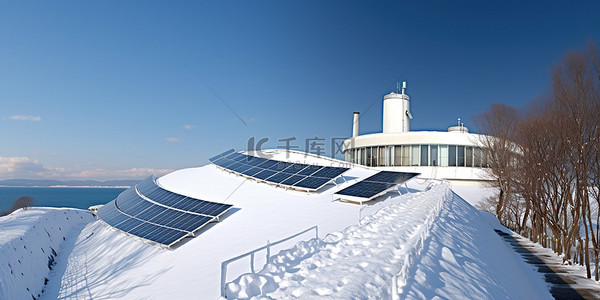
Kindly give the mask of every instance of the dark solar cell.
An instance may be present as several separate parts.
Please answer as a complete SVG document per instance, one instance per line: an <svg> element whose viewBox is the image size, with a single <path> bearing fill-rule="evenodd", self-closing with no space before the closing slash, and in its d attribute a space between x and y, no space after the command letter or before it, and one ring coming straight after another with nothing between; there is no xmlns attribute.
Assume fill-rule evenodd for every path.
<svg viewBox="0 0 600 300"><path fill-rule="evenodd" d="M392 183L374 182L370 182L362 181L335 193L337 194L351 196L366 198L370 198L385 191L386 190L396 185Z"/></svg>
<svg viewBox="0 0 600 300"><path fill-rule="evenodd" d="M311 177L318 177L329 178L331 179L336 177L348 170L348 168L334 167L324 167L311 175Z"/></svg>
<svg viewBox="0 0 600 300"><path fill-rule="evenodd" d="M221 154L222 156L227 157L231 157L231 155L234 155L236 153L234 149L231 149Z"/></svg>
<svg viewBox="0 0 600 300"><path fill-rule="evenodd" d="M214 164L218 165L226 161L228 161L227 159L221 156L220 156L215 159L209 159L210 162Z"/></svg>
<svg viewBox="0 0 600 300"><path fill-rule="evenodd" d="M264 170L264 169L256 167L254 167L244 172L241 173L248 176L253 176L260 172Z"/></svg>
<svg viewBox="0 0 600 300"><path fill-rule="evenodd" d="M254 167L247 165L243 164L238 167L234 169L231 169L235 172L239 173L243 173L243 172L252 168Z"/></svg>
<svg viewBox="0 0 600 300"><path fill-rule="evenodd" d="M232 166L236 164L240 164L238 162L231 160L226 160L221 164L218 163L221 161L217 162L217 166L218 165L224 168L230 168L228 167Z"/></svg>
<svg viewBox="0 0 600 300"><path fill-rule="evenodd" d="M209 158L209 161L214 163L216 161L223 158L224 157L220 154L218 155L217 155L213 157Z"/></svg>
<svg viewBox="0 0 600 300"><path fill-rule="evenodd" d="M322 168L321 166L308 165L303 169L296 173L299 175L309 176L316 172Z"/></svg>
<svg viewBox="0 0 600 300"><path fill-rule="evenodd" d="M331 180L330 178L306 177L305 179L294 184L294 187L300 187L310 189L315 189L315 190L319 188Z"/></svg>
<svg viewBox="0 0 600 300"><path fill-rule="evenodd" d="M268 178L267 181L275 183L280 183L289 177L293 176L293 174L278 172L280 173L277 173Z"/></svg>
<svg viewBox="0 0 600 300"><path fill-rule="evenodd" d="M293 163L295 164L292 164L283 170L281 171L287 173L291 173L293 174L298 172L305 168L308 165L303 164L299 164Z"/></svg>
<svg viewBox="0 0 600 300"><path fill-rule="evenodd" d="M134 216L143 220L149 220L159 214L167 210L169 210L164 207L153 204L151 206L144 210L139 212L135 215L131 214ZM159 225L164 225L162 224L161 224Z"/></svg>
<svg viewBox="0 0 600 300"><path fill-rule="evenodd" d="M210 158L209 161L212 162L213 162L226 156L231 154L235 152L234 148L229 150L215 156Z"/></svg>
<svg viewBox="0 0 600 300"><path fill-rule="evenodd" d="M276 172L271 170L264 170L260 172L253 176L254 177L258 179L264 180L273 175L277 173Z"/></svg>
<svg viewBox="0 0 600 300"><path fill-rule="evenodd" d="M247 156L243 154L239 153L234 153L227 157L227 158L231 160L232 160L239 162L245 162L247 160Z"/></svg>
<svg viewBox="0 0 600 300"><path fill-rule="evenodd" d="M284 170L285 169L289 167L294 164L290 163L281 161L279 161L274 165L269 168L270 169L279 172Z"/></svg>
<svg viewBox="0 0 600 300"><path fill-rule="evenodd" d="M141 221L133 218L127 218L127 219L118 225L120 230L127 232L131 231L131 230L140 225L144 222Z"/></svg>
<svg viewBox="0 0 600 300"><path fill-rule="evenodd" d="M399 172L387 171L381 171L363 180L365 181L382 182L395 183L399 184L404 182L418 175L418 173Z"/></svg>
<svg viewBox="0 0 600 300"><path fill-rule="evenodd" d="M259 157L251 156L247 156L242 162L248 165L253 166L257 166L267 161L267 159Z"/></svg>
<svg viewBox="0 0 600 300"><path fill-rule="evenodd" d="M270 168L278 163L278 161L274 160L266 159L264 162L256 166L266 169L270 169Z"/></svg>
<svg viewBox="0 0 600 300"><path fill-rule="evenodd" d="M145 238L155 241L158 243L170 246L172 246L174 243L187 235L187 233L183 233L179 231L167 228L158 228Z"/></svg>
<svg viewBox="0 0 600 300"><path fill-rule="evenodd" d="M230 170L233 170L243 165L243 164L239 162L235 162L232 164L227 166L226 168Z"/></svg>

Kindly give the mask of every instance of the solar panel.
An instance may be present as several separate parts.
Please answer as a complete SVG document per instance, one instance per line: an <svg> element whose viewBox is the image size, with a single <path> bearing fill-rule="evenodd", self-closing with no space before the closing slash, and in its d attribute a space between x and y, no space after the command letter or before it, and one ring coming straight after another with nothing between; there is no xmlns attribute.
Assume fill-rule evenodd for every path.
<svg viewBox="0 0 600 300"><path fill-rule="evenodd" d="M309 165L296 173L299 175L309 176L316 172L322 168L321 166L319 166Z"/></svg>
<svg viewBox="0 0 600 300"><path fill-rule="evenodd" d="M256 167L254 167L244 172L242 172L242 174L253 177L255 175L260 172L264 170L264 169Z"/></svg>
<svg viewBox="0 0 600 300"><path fill-rule="evenodd" d="M280 172L278 173L277 173L268 178L267 181L275 183L280 183L289 177L293 176L293 174L292 174Z"/></svg>
<svg viewBox="0 0 600 300"><path fill-rule="evenodd" d="M381 171L361 181L343 189L337 192L338 195L363 198L370 200L389 189L410 179L420 174L417 173L397 172L390 171Z"/></svg>
<svg viewBox="0 0 600 300"><path fill-rule="evenodd" d="M306 176L296 175L292 175L292 176L281 182L281 184L285 185L292 186L299 181L300 181L306 178Z"/></svg>
<svg viewBox="0 0 600 300"><path fill-rule="evenodd" d="M275 171L266 169L262 171L253 176L254 177L258 179L264 180L271 176L272 176L278 172Z"/></svg>
<svg viewBox="0 0 600 300"><path fill-rule="evenodd" d="M314 191L319 189L332 180L348 170L349 168L320 166L286 162L233 152L226 155L215 156L211 161L214 164L219 166L224 169L256 179L276 184L280 186L303 190Z"/></svg>
<svg viewBox="0 0 600 300"><path fill-rule="evenodd" d="M232 206L232 205L201 200L174 193L158 186L151 176L133 187L122 192L116 199L101 207L98 211L98 216L107 224L117 229L132 235L169 247L194 232L198 230L210 222L215 220Z"/></svg>
<svg viewBox="0 0 600 300"><path fill-rule="evenodd" d="M286 168L282 170L282 172L294 174L300 171L305 168L306 165L302 164L299 164L295 163L293 164L292 164Z"/></svg>
<svg viewBox="0 0 600 300"><path fill-rule="evenodd" d="M293 185L295 187L301 187L315 190L321 187L331 180L332 179L327 178L313 177L306 177L306 178L298 182Z"/></svg>
<svg viewBox="0 0 600 300"><path fill-rule="evenodd" d="M418 175L418 173L397 172L389 171L381 171L365 179L364 181L381 182L397 183L399 184L404 182Z"/></svg>
<svg viewBox="0 0 600 300"><path fill-rule="evenodd" d="M245 160L244 161L245 164L252 166L256 166L260 165L266 161L267 161L266 159L258 157L251 156L247 156L249 157Z"/></svg>
<svg viewBox="0 0 600 300"><path fill-rule="evenodd" d="M333 167L326 167L328 168L323 167L311 175L313 177L334 178L340 175L347 170L347 168Z"/></svg>
<svg viewBox="0 0 600 300"><path fill-rule="evenodd" d="M274 166L279 162L275 160L266 159L263 163L262 163L256 166L266 169L269 169Z"/></svg>

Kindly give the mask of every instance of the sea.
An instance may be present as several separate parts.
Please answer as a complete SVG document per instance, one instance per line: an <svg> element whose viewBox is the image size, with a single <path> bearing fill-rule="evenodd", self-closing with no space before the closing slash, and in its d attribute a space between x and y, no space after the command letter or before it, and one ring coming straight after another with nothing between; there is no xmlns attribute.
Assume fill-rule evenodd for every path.
<svg viewBox="0 0 600 300"><path fill-rule="evenodd" d="M29 196L33 198L33 206L42 207L66 207L84 209L94 205L105 204L116 198L118 194L125 190L125 188L94 188L76 187L70 188L66 187L0 187L0 213L7 211L11 208L15 200L23 196Z"/></svg>

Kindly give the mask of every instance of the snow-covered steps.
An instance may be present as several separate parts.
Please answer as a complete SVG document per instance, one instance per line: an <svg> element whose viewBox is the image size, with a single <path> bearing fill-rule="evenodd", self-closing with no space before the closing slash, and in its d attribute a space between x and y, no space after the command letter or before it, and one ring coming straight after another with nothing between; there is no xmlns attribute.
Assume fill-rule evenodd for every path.
<svg viewBox="0 0 600 300"><path fill-rule="evenodd" d="M271 258L269 264L261 271L255 274L245 274L227 285L227 299L244 298L261 295L276 298L330 296L337 298L350 298L389 297L392 278L398 274L404 284L414 261L418 256L429 233L429 228L440 212L444 200L453 197L448 185L440 184L426 192L403 195L399 204L383 208L373 215L363 218L359 225L349 227L342 231L333 233L321 240L314 240L299 243L292 249L283 251Z"/></svg>
<svg viewBox="0 0 600 300"><path fill-rule="evenodd" d="M31 208L18 210L7 216L0 218L0 279L0 299L36 299L42 296L54 269L64 267L57 263L64 256L68 256L70 252L69 245L85 225L95 219L89 212L76 209Z"/></svg>
<svg viewBox="0 0 600 300"><path fill-rule="evenodd" d="M542 278L533 270L519 261L493 230L487 218L450 190L447 184L439 184L424 192L402 195L397 204L381 208L377 213L361 220L360 224L329 235L322 240L315 239L303 242L270 258L269 263L258 273L244 274L226 285L227 298L270 298L279 299L296 298L377 299L381 298L412 299L450 298L497 299L545 299L551 297L548 293Z"/></svg>

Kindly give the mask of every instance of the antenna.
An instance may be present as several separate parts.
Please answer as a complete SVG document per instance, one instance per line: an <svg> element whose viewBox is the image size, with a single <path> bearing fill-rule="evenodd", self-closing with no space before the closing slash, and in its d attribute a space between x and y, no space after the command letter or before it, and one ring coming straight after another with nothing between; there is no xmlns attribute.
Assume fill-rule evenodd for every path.
<svg viewBox="0 0 600 300"><path fill-rule="evenodd" d="M407 86L406 83L406 81L403 81L402 88L402 92L403 96L405 94L405 90Z"/></svg>
<svg viewBox="0 0 600 300"><path fill-rule="evenodd" d="M461 124L461 118L458 118L458 124L456 125L460 126Z"/></svg>

